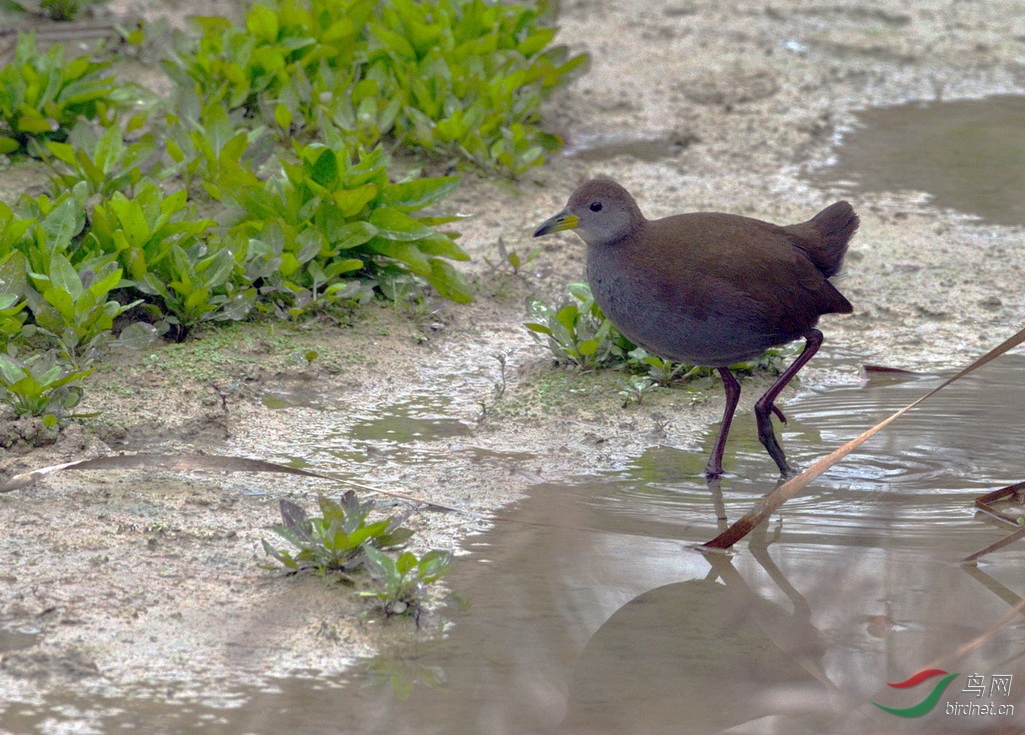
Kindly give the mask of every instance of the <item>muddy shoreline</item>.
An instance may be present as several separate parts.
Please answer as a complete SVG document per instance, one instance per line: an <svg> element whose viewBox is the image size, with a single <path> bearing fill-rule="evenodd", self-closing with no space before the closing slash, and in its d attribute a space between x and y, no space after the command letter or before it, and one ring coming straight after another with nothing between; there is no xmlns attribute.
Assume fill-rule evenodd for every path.
<svg viewBox="0 0 1025 735"><path fill-rule="evenodd" d="M616 467L655 443L702 452L701 442L722 411L721 392L659 391L624 409L616 373L584 374L556 367L523 328L525 297L557 298L582 275L583 248L572 235L547 239L522 275L495 267L498 240L524 255L539 244L529 238L534 226L561 208L575 185L596 173L610 174L631 189L650 218L684 210L722 210L783 223L801 221L840 196L851 200L863 220L839 286L856 307L852 316L823 318L825 368L812 360L795 390L857 383L864 362L942 373L964 364L1025 324L1025 256L1020 228L991 226L958 212L933 209L922 192L857 193L816 187L807 176L831 163L835 146L863 108L900 102L1021 93L1025 72L1025 22L1016 3L853 2L824 5L785 1L755 6L743 2L599 3L580 1L562 3L560 41L594 56L590 73L549 103L549 126L566 138L568 152L511 184L468 175L447 206L473 216L460 226L478 299L468 307L437 302L425 314L372 305L350 327L323 321L297 326L264 323L208 330L186 344L109 355L91 378L82 410L102 413L65 431L56 445L34 449L19 444L0 452L0 469L9 474L116 451L224 453L298 464L485 515L517 500L528 486ZM317 495L345 489L325 482L237 475L126 472L62 474L0 499L1 551L7 559L0 602L0 693L4 701L46 707L55 692L212 699L239 684L300 671L341 672L356 659L417 635L408 624L383 625L343 592L314 579L281 579L259 568L281 496L311 507ZM418 512L412 519L416 549L451 547L484 524L472 514ZM424 434L374 434L387 417ZM427 618L424 636L446 625L443 607ZM759 383L747 381L740 410L749 410ZM163 11L156 1L138 4L146 14ZM329 447L309 440L335 436Z"/></svg>

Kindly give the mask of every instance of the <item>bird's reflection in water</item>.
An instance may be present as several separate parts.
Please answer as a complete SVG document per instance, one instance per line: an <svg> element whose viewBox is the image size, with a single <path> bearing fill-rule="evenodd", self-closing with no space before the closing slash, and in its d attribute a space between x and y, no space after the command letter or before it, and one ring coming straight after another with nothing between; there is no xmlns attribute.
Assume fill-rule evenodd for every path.
<svg viewBox="0 0 1025 735"><path fill-rule="evenodd" d="M824 715L831 716L829 705L832 686L822 671L821 661L825 651L822 634L811 624L808 602L785 580L768 556L763 533L756 556L787 597L790 604L770 602L755 594L725 555L710 555L711 570L706 578L663 585L635 597L613 614L589 640L573 670L566 718L559 733L679 733L684 724L687 732L713 733L771 715L807 717L825 705Z"/></svg>

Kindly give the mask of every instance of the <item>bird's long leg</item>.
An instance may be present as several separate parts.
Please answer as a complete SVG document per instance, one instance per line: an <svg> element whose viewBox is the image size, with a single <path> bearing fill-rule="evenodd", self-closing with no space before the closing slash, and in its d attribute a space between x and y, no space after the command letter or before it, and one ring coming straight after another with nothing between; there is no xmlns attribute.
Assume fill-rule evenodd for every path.
<svg viewBox="0 0 1025 735"><path fill-rule="evenodd" d="M722 461L725 445L732 420L740 398L741 388L739 383L727 367L717 367L723 380L726 397L726 402L721 427L705 472L706 478L711 479L723 475Z"/></svg>
<svg viewBox="0 0 1025 735"><path fill-rule="evenodd" d="M816 329L810 329L803 335L806 341L803 351L770 388L756 403L754 409L757 422L759 439L775 462L784 478L796 474L786 461L785 455L774 434L771 419L772 412L781 415L774 405L774 400L805 364L811 359L821 346L823 339L822 333Z"/></svg>

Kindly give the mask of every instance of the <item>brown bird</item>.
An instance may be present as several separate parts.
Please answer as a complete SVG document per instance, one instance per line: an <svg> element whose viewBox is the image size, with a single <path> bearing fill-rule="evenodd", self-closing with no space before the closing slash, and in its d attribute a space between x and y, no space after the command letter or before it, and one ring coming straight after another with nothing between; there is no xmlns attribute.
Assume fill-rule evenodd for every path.
<svg viewBox="0 0 1025 735"><path fill-rule="evenodd" d="M674 361L716 368L724 381L726 405L721 427L705 472L709 479L721 475L724 446L742 388L727 366L761 355L766 349L804 338L804 350L754 406L759 438L785 477L794 474L775 436L771 419L773 412L785 423L786 419L773 401L820 347L824 336L815 326L822 314L853 312L850 302L827 280L839 272L847 247L860 221L847 201L835 202L806 222L784 227L751 218L723 213L688 213L655 220L645 219L634 199L622 186L607 178L596 178L580 186L571 196L566 208L540 226L533 236L573 229L587 244L587 276L596 302L615 326L632 341L652 353Z"/></svg>

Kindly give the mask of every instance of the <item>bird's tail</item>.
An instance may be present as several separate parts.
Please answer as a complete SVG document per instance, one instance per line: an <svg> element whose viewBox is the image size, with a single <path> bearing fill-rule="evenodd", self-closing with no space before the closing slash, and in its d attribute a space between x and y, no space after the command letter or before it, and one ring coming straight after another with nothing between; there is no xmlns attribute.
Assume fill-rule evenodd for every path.
<svg viewBox="0 0 1025 735"><path fill-rule="evenodd" d="M858 228L859 220L851 205L845 201L839 201L824 209L807 222L785 228L799 240L795 244L805 251L821 272L828 278L839 273L850 240Z"/></svg>

